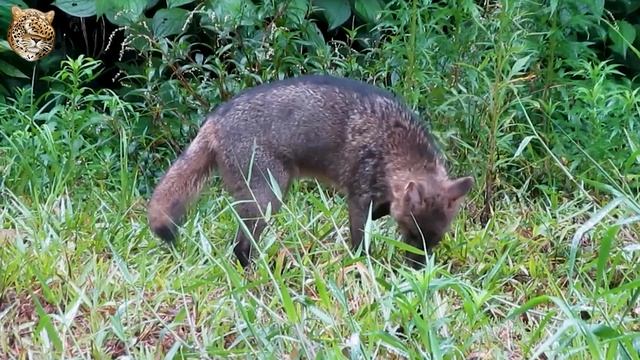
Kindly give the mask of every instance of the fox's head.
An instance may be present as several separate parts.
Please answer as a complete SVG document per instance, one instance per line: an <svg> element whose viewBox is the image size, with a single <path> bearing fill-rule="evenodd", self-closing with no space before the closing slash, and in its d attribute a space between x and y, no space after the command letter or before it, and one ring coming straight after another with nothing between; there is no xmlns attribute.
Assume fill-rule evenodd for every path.
<svg viewBox="0 0 640 360"><path fill-rule="evenodd" d="M430 251L443 237L457 213L460 205L465 196L473 186L475 180L471 177L463 177L455 179L434 176L421 180L408 180L401 184L395 184L394 195L390 210L391 215L397 222L405 242L414 247L421 250ZM423 267L425 256L407 252L407 259L414 268Z"/></svg>

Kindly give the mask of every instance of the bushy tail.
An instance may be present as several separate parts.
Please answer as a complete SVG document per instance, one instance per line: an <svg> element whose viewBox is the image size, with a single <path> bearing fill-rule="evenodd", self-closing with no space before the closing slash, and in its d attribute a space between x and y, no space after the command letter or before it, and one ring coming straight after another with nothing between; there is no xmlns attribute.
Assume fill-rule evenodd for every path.
<svg viewBox="0 0 640 360"><path fill-rule="evenodd" d="M167 242L172 242L176 239L177 228L182 222L186 208L198 195L203 185L209 178L216 165L215 136L212 122L207 121L201 128L197 135L188 147L172 165L157 185L148 205L148 219L151 230L159 237Z"/></svg>

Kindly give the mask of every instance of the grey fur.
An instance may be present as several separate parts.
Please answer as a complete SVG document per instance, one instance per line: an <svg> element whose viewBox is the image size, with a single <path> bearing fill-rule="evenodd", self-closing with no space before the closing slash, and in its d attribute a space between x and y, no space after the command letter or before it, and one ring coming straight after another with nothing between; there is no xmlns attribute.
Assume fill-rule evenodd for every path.
<svg viewBox="0 0 640 360"><path fill-rule="evenodd" d="M460 202L473 185L473 178L448 179L440 154L428 132L403 103L388 92L362 82L329 76L308 75L263 85L244 91L208 115L197 136L160 181L149 203L149 220L152 231L165 240L173 240L188 203L193 200L214 168L220 172L225 189L237 200L249 200L236 205L236 209L257 241L266 223L260 219L261 210L270 202L274 213L279 210L280 203L271 189L267 170L272 173L284 194L294 178L313 177L335 186L347 196L352 244L355 248L360 245L369 204L373 202L375 219L390 214L397 220L406 241L415 246L429 250L439 242L458 210ZM238 231L235 252L243 267L249 265L251 245L246 233ZM420 257L408 256L418 264L422 262ZM247 172L252 164L250 179Z"/></svg>

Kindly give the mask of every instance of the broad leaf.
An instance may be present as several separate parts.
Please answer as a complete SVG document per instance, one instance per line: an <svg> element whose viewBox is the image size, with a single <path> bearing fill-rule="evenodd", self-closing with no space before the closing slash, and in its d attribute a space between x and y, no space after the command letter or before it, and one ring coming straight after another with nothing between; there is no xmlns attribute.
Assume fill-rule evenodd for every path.
<svg viewBox="0 0 640 360"><path fill-rule="evenodd" d="M305 18L310 8L311 3L307 0L291 0L288 4L286 8L286 15L290 20L296 24L301 25L305 24L310 24L313 22L306 22Z"/></svg>
<svg viewBox="0 0 640 360"><path fill-rule="evenodd" d="M322 11L323 15L328 23L328 30L332 30L343 24L351 15L351 8L348 0L313 0L313 5L319 7Z"/></svg>
<svg viewBox="0 0 640 360"><path fill-rule="evenodd" d="M640 9L640 1L634 0L625 0L623 1L626 9L627 14L630 14L636 11L636 10Z"/></svg>
<svg viewBox="0 0 640 360"><path fill-rule="evenodd" d="M13 51L11 47L9 45L7 40L0 39L0 52L9 52Z"/></svg>
<svg viewBox="0 0 640 360"><path fill-rule="evenodd" d="M380 13L385 5L379 0L355 0L354 10L357 16L365 21L370 24L375 24Z"/></svg>
<svg viewBox="0 0 640 360"><path fill-rule="evenodd" d="M206 8L214 13L218 23L228 27L243 26L248 26L255 25L257 20L256 15L257 7L252 1L246 0L208 0ZM209 24L210 22L207 17L201 17L203 24Z"/></svg>
<svg viewBox="0 0 640 360"><path fill-rule="evenodd" d="M110 22L119 26L131 25L139 21L144 11L149 4L148 0L95 0L96 4L96 12L98 16L105 15Z"/></svg>
<svg viewBox="0 0 640 360"><path fill-rule="evenodd" d="M180 33L187 20L189 13L187 10L179 8L172 8L170 9L161 9L156 12L152 20L152 27L154 35L158 38L173 35Z"/></svg>
<svg viewBox="0 0 640 360"><path fill-rule="evenodd" d="M11 20L12 16L10 8L15 5L23 9L29 7L21 0L2 0L3 5L0 8L0 38L4 38L8 27Z"/></svg>
<svg viewBox="0 0 640 360"><path fill-rule="evenodd" d="M633 43L636 37L636 30L631 24L623 20L615 21L618 29L614 28L609 28L609 36L613 43L611 46L612 50L626 58L626 54L630 44L634 44Z"/></svg>
<svg viewBox="0 0 640 360"><path fill-rule="evenodd" d="M595 325L591 325L589 328L592 332L595 335L600 338L605 339L613 339L618 337L622 334L617 330L607 325L603 324L597 324Z"/></svg>
<svg viewBox="0 0 640 360"><path fill-rule="evenodd" d="M527 55L516 60L513 65L511 69L509 74L508 79L513 79L514 76L521 75L524 71L526 68L527 63L528 63L531 56L532 55Z"/></svg>
<svg viewBox="0 0 640 360"><path fill-rule="evenodd" d="M170 8L178 7L180 6L194 2L196 0L167 0L167 6Z"/></svg>
<svg viewBox="0 0 640 360"><path fill-rule="evenodd" d="M584 0L584 4L588 6L589 10L595 15L598 17L602 17L604 10L604 6L605 0Z"/></svg>
<svg viewBox="0 0 640 360"><path fill-rule="evenodd" d="M96 0L56 0L52 5L58 7L59 9L72 16L81 17L88 17L96 15Z"/></svg>
<svg viewBox="0 0 640 360"><path fill-rule="evenodd" d="M10 77L21 78L28 78L30 77L26 75L20 70L14 66L0 59L0 73Z"/></svg>

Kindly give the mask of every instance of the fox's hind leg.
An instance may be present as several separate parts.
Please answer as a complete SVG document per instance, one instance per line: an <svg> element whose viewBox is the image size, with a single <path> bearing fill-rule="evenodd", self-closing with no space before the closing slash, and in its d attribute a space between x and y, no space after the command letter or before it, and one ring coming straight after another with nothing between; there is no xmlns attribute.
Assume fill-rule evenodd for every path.
<svg viewBox="0 0 640 360"><path fill-rule="evenodd" d="M251 253L251 237L257 243L263 230L267 224L263 217L269 204L271 204L271 214L277 213L282 205L275 192L269 175L269 171L280 189L282 196L286 194L291 178L291 172L280 162L273 159L268 160L260 156L255 156L255 163L251 172L250 181L237 170L226 169L222 172L223 182L235 201L234 209L246 227L245 230L240 226L236 235L234 253L243 267L247 267L250 263Z"/></svg>

